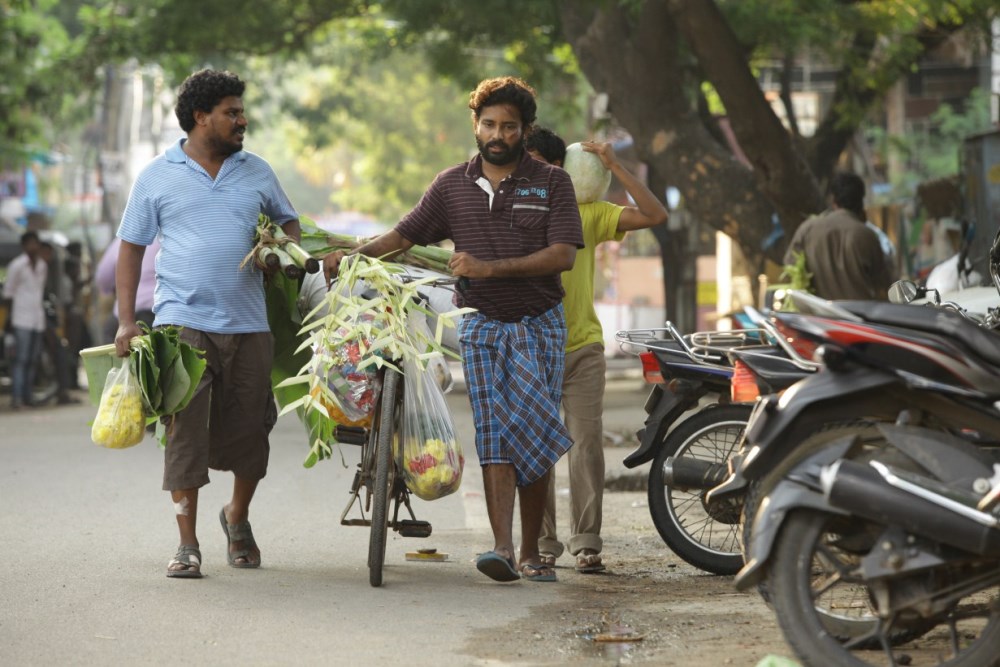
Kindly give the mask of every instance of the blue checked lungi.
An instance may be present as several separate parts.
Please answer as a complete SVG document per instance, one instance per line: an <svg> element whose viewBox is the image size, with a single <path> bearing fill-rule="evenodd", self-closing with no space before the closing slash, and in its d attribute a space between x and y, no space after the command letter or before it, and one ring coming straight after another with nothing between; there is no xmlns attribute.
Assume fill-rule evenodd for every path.
<svg viewBox="0 0 1000 667"><path fill-rule="evenodd" d="M515 467L517 486L526 486L540 479L573 444L560 416L560 407L564 367L566 331L562 304L542 314L509 323L487 318L478 312L465 315L460 326L463 367L476 426L476 446L481 465L496 464L511 464Z"/></svg>

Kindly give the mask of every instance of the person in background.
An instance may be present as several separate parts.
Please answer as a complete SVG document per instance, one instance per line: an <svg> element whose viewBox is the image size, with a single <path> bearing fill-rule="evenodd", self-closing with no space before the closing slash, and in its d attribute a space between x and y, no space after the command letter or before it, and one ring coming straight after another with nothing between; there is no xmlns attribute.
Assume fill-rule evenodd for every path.
<svg viewBox="0 0 1000 667"><path fill-rule="evenodd" d="M668 211L649 189L620 164L610 143L588 141L580 143L583 149L598 156L623 186L635 205L622 207L603 200L579 204L585 245L578 253L573 268L561 275L565 296L563 300L567 325L567 338L562 403L566 425L574 443L568 454L570 493L571 532L567 550L576 557L575 570L584 573L603 572L601 527L605 467L602 417L606 370L603 330L594 306L595 253L598 245L607 241L622 241L626 232L664 224L668 218ZM566 143L548 128L536 128L526 140L526 148L534 159L562 167L566 153ZM544 562L554 566L565 547L557 537L554 476L550 481L539 548Z"/></svg>
<svg viewBox="0 0 1000 667"><path fill-rule="evenodd" d="M71 395L70 368L68 342L64 336L67 306L72 299L72 281L59 266L60 261L52 244L47 242L41 242L41 256L47 264L47 279L43 303L46 315L46 324L41 343L47 351L54 364L57 384L57 405L79 404L80 400Z"/></svg>
<svg viewBox="0 0 1000 667"><path fill-rule="evenodd" d="M154 320L153 306L156 281L155 266L156 257L160 247L159 239L155 239L147 248L143 256L136 296L135 315L137 322L142 322L151 327ZM115 237L102 256L98 264L95 276L95 281L100 292L106 295L115 295L115 273L121 241L120 237ZM105 323L105 335L107 340L113 341L118 327L118 305L116 299L112 312L112 319Z"/></svg>
<svg viewBox="0 0 1000 667"><path fill-rule="evenodd" d="M84 261L82 243L73 240L66 247L66 256L63 266L63 273L69 279L70 295L65 307L64 316L64 334L68 345L69 387L74 390L79 389L79 351L93 345L87 321L88 303L90 295L86 265Z"/></svg>
<svg viewBox="0 0 1000 667"><path fill-rule="evenodd" d="M233 73L205 69L191 75L180 86L174 113L186 135L143 168L133 186L117 234L121 240L115 278L120 326L114 339L118 356L128 356L132 338L141 334L137 321L137 296L146 247L160 237L154 300L154 326L179 326L181 339L205 353L206 369L187 407L170 418L165 453L163 489L170 492L181 542L167 566L167 577L201 578L202 556L196 530L199 490L209 482L209 468L234 472L231 500L221 508L218 517L228 543L227 561L234 568L258 568L262 558L247 515L260 480L266 475L269 456L269 433L278 417L270 382L274 342L268 325L262 272L253 267L239 268L253 247L259 216L262 212L296 241L300 235L299 219L268 162L242 148L248 123L242 99L246 84Z"/></svg>
<svg viewBox="0 0 1000 667"><path fill-rule="evenodd" d="M867 217L864 209L865 187L864 181L854 173L842 172L834 175L830 185L831 208L804 221L796 231L783 258L786 265L795 265L797 253L804 253L806 268L812 275L812 286L816 295L829 300L886 300L893 273L878 237L865 223Z"/></svg>
<svg viewBox="0 0 1000 667"><path fill-rule="evenodd" d="M27 230L21 237L22 252L8 266L3 295L5 299L11 300L10 323L15 339L15 347L12 372L12 390L11 407L16 410L24 406L34 406L32 390L46 322L43 301L48 272L46 263L41 256L41 243L36 232Z"/></svg>
<svg viewBox="0 0 1000 667"><path fill-rule="evenodd" d="M571 268L583 239L573 186L565 171L534 161L524 149L524 140L536 117L535 92L519 78L503 77L482 80L469 97L478 156L439 174L414 209L391 230L353 251L372 257L393 256L417 244L428 245L451 238L456 250L449 263L453 275L469 281L457 294L459 305L479 309L463 317L460 327L461 354L476 431L476 446L483 472L487 508L495 546L477 558L476 569L496 581L557 581L554 569L540 561L538 542L551 468L572 444L559 415L566 331L559 274ZM513 540L514 498L519 498L522 536L516 564ZM344 252L335 252L323 259L327 278L335 277Z"/></svg>

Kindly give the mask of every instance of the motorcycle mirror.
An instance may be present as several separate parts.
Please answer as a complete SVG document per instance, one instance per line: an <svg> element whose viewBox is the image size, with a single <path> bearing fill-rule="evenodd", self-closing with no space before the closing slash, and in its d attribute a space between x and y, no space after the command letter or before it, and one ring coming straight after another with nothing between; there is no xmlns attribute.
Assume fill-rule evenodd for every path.
<svg viewBox="0 0 1000 667"><path fill-rule="evenodd" d="M926 294L926 291L921 288L914 282L907 280L899 280L891 285L888 292L888 298L890 302L898 304L908 304Z"/></svg>

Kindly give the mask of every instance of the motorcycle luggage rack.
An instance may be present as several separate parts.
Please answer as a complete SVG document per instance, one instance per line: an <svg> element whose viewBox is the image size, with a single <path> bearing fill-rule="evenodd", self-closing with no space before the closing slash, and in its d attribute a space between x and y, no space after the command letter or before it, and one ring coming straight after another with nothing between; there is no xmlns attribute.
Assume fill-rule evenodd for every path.
<svg viewBox="0 0 1000 667"><path fill-rule="evenodd" d="M703 365L729 368L728 353L731 349L759 343L762 336L768 333L762 329L747 329L735 331L705 331L684 335L668 320L663 328L654 328L616 331L615 337L624 353L635 355L640 354L633 349L638 348L684 359Z"/></svg>

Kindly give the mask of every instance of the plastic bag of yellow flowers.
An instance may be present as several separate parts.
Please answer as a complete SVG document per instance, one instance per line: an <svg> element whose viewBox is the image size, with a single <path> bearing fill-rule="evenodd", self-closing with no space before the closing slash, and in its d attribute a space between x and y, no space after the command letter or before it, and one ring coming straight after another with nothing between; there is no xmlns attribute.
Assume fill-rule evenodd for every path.
<svg viewBox="0 0 1000 667"><path fill-rule="evenodd" d="M431 367L403 360L405 394L401 450L398 454L404 481L411 493L424 500L434 500L452 493L458 489L461 483L464 461L461 448L456 440L453 420L442 390Z"/></svg>
<svg viewBox="0 0 1000 667"><path fill-rule="evenodd" d="M145 421L141 389L131 369L131 364L127 361L119 368L115 368L109 371L102 394L97 413L92 425L91 437L94 443L109 448L125 448L133 446L142 441L145 431Z"/></svg>

